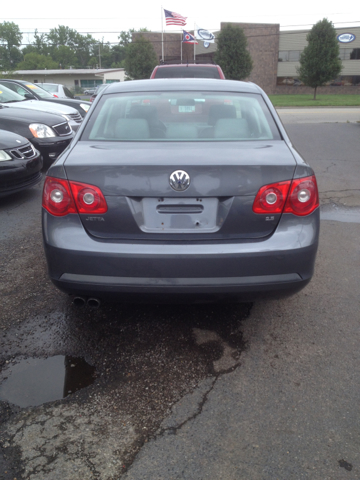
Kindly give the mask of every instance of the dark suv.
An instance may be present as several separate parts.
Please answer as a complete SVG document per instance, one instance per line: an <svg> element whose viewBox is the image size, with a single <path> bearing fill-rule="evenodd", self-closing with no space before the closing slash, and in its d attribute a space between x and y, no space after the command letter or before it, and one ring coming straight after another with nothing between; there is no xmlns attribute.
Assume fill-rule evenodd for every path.
<svg viewBox="0 0 360 480"><path fill-rule="evenodd" d="M222 79L226 79L223 72L219 65L211 64L163 64L155 67L151 75L150 79L178 78L199 78Z"/></svg>

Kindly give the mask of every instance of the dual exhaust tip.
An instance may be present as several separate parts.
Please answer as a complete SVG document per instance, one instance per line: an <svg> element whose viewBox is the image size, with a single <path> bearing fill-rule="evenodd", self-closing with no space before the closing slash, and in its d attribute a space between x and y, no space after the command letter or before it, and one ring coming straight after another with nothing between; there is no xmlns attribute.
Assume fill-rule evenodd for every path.
<svg viewBox="0 0 360 480"><path fill-rule="evenodd" d="M100 307L101 303L100 299L89 297L91 298L88 298L76 296L75 298L74 296L73 302L74 306L79 307L83 307L86 305L91 308L96 309Z"/></svg>

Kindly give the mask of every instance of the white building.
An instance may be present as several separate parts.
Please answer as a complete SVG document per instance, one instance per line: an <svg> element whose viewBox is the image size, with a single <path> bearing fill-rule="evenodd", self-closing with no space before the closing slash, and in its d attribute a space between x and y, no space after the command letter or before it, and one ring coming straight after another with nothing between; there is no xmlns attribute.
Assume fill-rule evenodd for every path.
<svg viewBox="0 0 360 480"><path fill-rule="evenodd" d="M11 77L15 79L26 80L33 83L55 83L62 84L73 90L77 90L96 86L98 84L124 81L125 77L125 73L124 68L118 68L116 69L74 69L38 70L21 70L15 71Z"/></svg>

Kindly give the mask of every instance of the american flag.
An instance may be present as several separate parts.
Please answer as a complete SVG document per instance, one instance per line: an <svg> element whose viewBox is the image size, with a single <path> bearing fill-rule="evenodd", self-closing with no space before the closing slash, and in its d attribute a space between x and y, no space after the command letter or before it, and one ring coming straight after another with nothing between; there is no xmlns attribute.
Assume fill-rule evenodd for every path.
<svg viewBox="0 0 360 480"><path fill-rule="evenodd" d="M166 22L166 25L179 25L183 26L187 24L186 23L187 17L183 17L183 16L174 12L169 11L164 9L165 18Z"/></svg>

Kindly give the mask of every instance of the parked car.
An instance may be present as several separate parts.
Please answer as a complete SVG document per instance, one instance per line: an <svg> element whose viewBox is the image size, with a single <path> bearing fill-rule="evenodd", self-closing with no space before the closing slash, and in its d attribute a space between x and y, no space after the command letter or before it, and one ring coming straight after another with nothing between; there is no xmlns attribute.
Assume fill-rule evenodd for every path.
<svg viewBox="0 0 360 480"><path fill-rule="evenodd" d="M211 64L163 64L155 67L150 77L151 79L170 78L204 78L221 79L225 79L224 73L219 65Z"/></svg>
<svg viewBox="0 0 360 480"><path fill-rule="evenodd" d="M144 80L112 84L99 95L74 142L48 171L43 190L43 237L50 278L58 288L83 300L90 296L92 305L109 294L118 300L131 301L155 300L166 301L183 300L183 293L195 301L233 296L237 300L250 300L268 295L274 298L295 293L307 285L313 274L319 234L319 198L314 172L294 148L266 94L256 84L227 80L174 79L170 80Z"/></svg>
<svg viewBox="0 0 360 480"><path fill-rule="evenodd" d="M104 89L110 85L111 84L102 84L97 86L94 92L90 98L90 102L93 102L99 93L103 91Z"/></svg>
<svg viewBox="0 0 360 480"><path fill-rule="evenodd" d="M43 164L42 159L40 154L27 139L16 134L4 130L0 130L0 198L31 187L39 183L42 177L41 169Z"/></svg>
<svg viewBox="0 0 360 480"><path fill-rule="evenodd" d="M66 119L73 130L77 131L82 121L81 115L74 109L65 105L57 104L51 104L47 102L32 100L28 100L7 87L0 80L0 104L5 104L12 108L16 108L36 110L60 115Z"/></svg>
<svg viewBox="0 0 360 480"><path fill-rule="evenodd" d="M82 117L84 117L92 104L88 101L68 98L57 98L36 84L29 82L21 80L0 79L0 86L2 85L14 91L20 95L28 100L39 100L49 102L56 105L60 104L62 105L66 105L75 109L79 112Z"/></svg>
<svg viewBox="0 0 360 480"><path fill-rule="evenodd" d="M92 88L89 88L84 90L84 94L92 95L95 92L96 88L96 87Z"/></svg>
<svg viewBox="0 0 360 480"><path fill-rule="evenodd" d="M61 98L80 99L79 97L75 97L72 93L65 85L53 83L43 83L39 82L38 85L52 95L57 98Z"/></svg>
<svg viewBox="0 0 360 480"><path fill-rule="evenodd" d="M61 116L39 111L28 109L16 108L0 105L0 129L15 133L24 137L33 144L36 150L40 151L44 161L53 162L70 143L74 136L74 134L68 122Z"/></svg>

